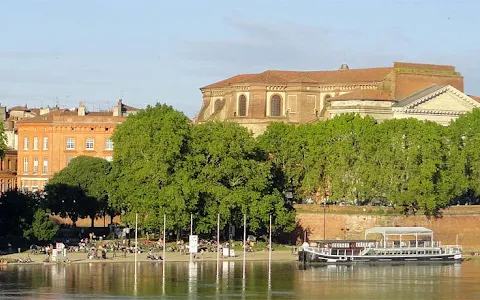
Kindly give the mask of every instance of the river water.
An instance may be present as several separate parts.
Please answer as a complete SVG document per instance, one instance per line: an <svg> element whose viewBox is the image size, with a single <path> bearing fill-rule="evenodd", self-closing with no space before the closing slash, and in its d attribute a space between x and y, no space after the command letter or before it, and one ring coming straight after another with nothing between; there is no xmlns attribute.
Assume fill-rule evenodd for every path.
<svg viewBox="0 0 480 300"><path fill-rule="evenodd" d="M89 263L64 266L58 265L18 265L0 266L0 299L129 299L133 298L148 299L336 299L480 299L480 261L470 261L454 264L434 264L327 266L309 266L302 269L297 262L275 262L269 265L268 262L246 262L245 272L241 261L221 261L217 266L217 262L167 262L164 267L161 262L148 262L138 263L135 277L135 263Z"/></svg>

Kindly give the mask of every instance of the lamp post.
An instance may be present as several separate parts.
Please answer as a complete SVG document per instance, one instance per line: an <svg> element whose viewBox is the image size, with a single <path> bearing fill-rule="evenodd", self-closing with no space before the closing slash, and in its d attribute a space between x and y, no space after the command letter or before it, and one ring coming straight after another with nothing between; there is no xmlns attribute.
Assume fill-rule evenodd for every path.
<svg viewBox="0 0 480 300"><path fill-rule="evenodd" d="M324 240L326 240L326 205L328 201L330 195L328 190L325 190L325 195L323 203L323 222L324 236Z"/></svg>
<svg viewBox="0 0 480 300"><path fill-rule="evenodd" d="M324 233L323 231L324 240L326 240L326 218L325 220L326 216L326 201L324 198L323 206L324 210L323 208L323 223L324 227L323 225Z"/></svg>

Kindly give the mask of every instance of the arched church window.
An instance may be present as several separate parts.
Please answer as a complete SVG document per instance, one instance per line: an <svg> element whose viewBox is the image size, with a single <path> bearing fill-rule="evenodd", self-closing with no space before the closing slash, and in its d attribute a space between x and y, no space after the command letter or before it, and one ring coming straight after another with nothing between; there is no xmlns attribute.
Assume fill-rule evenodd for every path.
<svg viewBox="0 0 480 300"><path fill-rule="evenodd" d="M239 97L238 106L238 116L242 117L246 116L247 104L247 100L244 94Z"/></svg>
<svg viewBox="0 0 480 300"><path fill-rule="evenodd" d="M275 95L271 97L270 108L270 116L280 116L281 114L281 99L279 95Z"/></svg>

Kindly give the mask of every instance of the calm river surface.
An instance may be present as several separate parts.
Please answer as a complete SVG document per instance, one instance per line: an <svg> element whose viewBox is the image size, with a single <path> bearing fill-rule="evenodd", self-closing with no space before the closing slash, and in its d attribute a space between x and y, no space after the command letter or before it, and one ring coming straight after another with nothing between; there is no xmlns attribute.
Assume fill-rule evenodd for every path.
<svg viewBox="0 0 480 300"><path fill-rule="evenodd" d="M131 263L98 263L74 264L67 266L45 265L34 265L0 266L0 299L20 298L25 299L123 299L135 298L150 299L154 298L167 299L480 299L480 261L468 261L461 264L392 265L322 266L307 267L304 271L295 262L279 263L271 263L271 273L268 262L247 262L243 281L243 265L241 261L223 261L217 266L217 262L167 262L164 268L161 262L145 262L137 264L137 277L135 285L135 265Z"/></svg>

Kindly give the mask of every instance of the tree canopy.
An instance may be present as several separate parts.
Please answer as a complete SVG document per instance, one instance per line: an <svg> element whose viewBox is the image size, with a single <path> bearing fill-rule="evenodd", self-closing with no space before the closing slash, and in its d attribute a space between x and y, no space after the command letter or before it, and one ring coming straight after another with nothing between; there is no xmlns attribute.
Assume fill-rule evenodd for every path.
<svg viewBox="0 0 480 300"><path fill-rule="evenodd" d="M185 226L190 219L187 195L182 194L182 187L176 183L183 178L178 171L181 167L188 149L189 138L191 129L190 120L183 114L166 105L157 104L156 106L149 106L135 115L131 116L116 128L113 137L115 148L112 176L115 176L110 189L112 206L124 211L124 218L132 225L135 212L142 215L141 223L147 228L160 228L163 223L163 214L169 214L169 228Z"/></svg>
<svg viewBox="0 0 480 300"><path fill-rule="evenodd" d="M280 190L274 186L271 171L271 163L253 136L244 128L235 123L209 123L192 126L189 119L181 113L166 105L157 104L129 118L116 129L113 138L115 145L115 154L113 162L111 193L111 203L123 211L125 219L132 223L134 214L139 212L141 225L148 229L161 229L164 214L168 215L167 227L176 230L189 227L190 213L194 215L195 228L197 232L210 232L216 228L217 213L221 213L223 224L241 226L244 213L249 216L249 229L254 230L265 229L269 214L275 217L275 227L293 230L294 218L291 207L286 206Z"/></svg>
<svg viewBox="0 0 480 300"><path fill-rule="evenodd" d="M74 225L79 217L81 218L89 216L93 225L94 219L108 210L108 199L109 175L111 170L111 166L109 162L102 158L85 156L80 156L71 160L67 167L55 174L45 187L47 202L46 206L52 213L71 218Z"/></svg>

